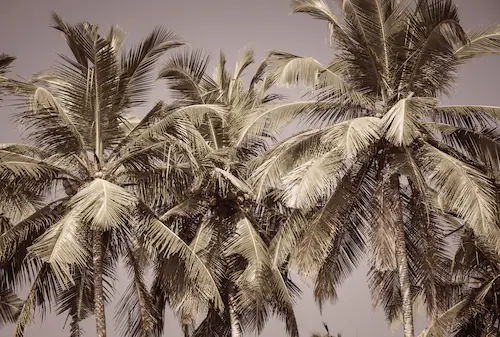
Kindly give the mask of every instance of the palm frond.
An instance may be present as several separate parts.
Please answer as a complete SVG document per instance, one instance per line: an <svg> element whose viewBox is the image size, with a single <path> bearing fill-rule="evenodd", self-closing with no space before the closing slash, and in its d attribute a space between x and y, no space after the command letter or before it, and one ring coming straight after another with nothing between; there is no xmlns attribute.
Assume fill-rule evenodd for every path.
<svg viewBox="0 0 500 337"><path fill-rule="evenodd" d="M70 200L68 204L72 214L84 223L89 225L92 230L106 231L112 228L126 226L129 220L129 216L137 201L130 193L121 187L103 179L94 179L92 182L83 188L75 195Z"/></svg>
<svg viewBox="0 0 500 337"><path fill-rule="evenodd" d="M151 32L136 48L130 50L127 54L123 54L120 64L122 70L118 86L118 100L116 108L121 109L135 106L143 103L153 83L153 77L152 72L160 56L172 49L183 45L184 44L176 34L162 27L158 27Z"/></svg>
<svg viewBox="0 0 500 337"><path fill-rule="evenodd" d="M42 310L42 314L46 311L47 307L56 297L57 291L58 289L57 282L49 264L44 264L38 273L36 278L30 288L27 298L23 301L18 318L14 334L15 337L22 337L26 328L33 322L35 307L40 306Z"/></svg>
<svg viewBox="0 0 500 337"><path fill-rule="evenodd" d="M455 212L461 217L466 220L476 234L489 240L498 248L499 237L499 233L495 223L495 196L493 187L487 177L473 167L449 155L430 145L424 144L417 157L423 171L441 196L446 208Z"/></svg>
<svg viewBox="0 0 500 337"><path fill-rule="evenodd" d="M44 262L49 263L61 286L66 287L68 282L72 280L71 265L85 266L88 263L90 254L86 246L85 239L82 232L82 224L76 214L69 213L62 217L57 223L53 225L38 238L33 245L29 247L29 252L43 260Z"/></svg>
<svg viewBox="0 0 500 337"><path fill-rule="evenodd" d="M192 51L186 50L184 52L175 54L169 57L159 75L159 78L164 79L167 83L168 88L171 90L174 97L182 99L184 98L188 98L196 102L203 102L203 98L206 92L200 88L200 84L204 78L208 64L209 58L208 56L204 56L201 50Z"/></svg>
<svg viewBox="0 0 500 337"><path fill-rule="evenodd" d="M120 301L115 316L117 320L117 324L123 336L143 336L153 331L154 326L157 322L156 313L151 295L149 293L144 280L145 260L140 257L140 247L129 247L126 257L127 267L132 280Z"/></svg>
<svg viewBox="0 0 500 337"><path fill-rule="evenodd" d="M344 30L343 26L333 13L327 4L324 0L294 0L292 3L292 13L306 13L317 19L323 20L327 22L330 26L332 38L333 37L337 39L343 41L348 38L348 34Z"/></svg>
<svg viewBox="0 0 500 337"><path fill-rule="evenodd" d="M492 122L500 120L500 107L490 106L466 105L468 106L441 106L434 108L430 117L435 121L449 124L453 126L475 129L491 125Z"/></svg>
<svg viewBox="0 0 500 337"><path fill-rule="evenodd" d="M467 32L468 39L468 43L464 45L459 47L455 50L454 55L457 59L461 60L465 60L486 55L493 54L498 54L500 51L500 25L495 26L487 27L478 31Z"/></svg>
<svg viewBox="0 0 500 337"><path fill-rule="evenodd" d="M340 74L333 72L314 59L309 57L302 57L283 52L275 51L270 54L268 61L270 73L276 75L276 83L287 87L299 85L302 85L309 89L318 89L327 90L332 95L339 98L343 98L362 105L366 105L368 100L364 95L353 88L348 83Z"/></svg>
<svg viewBox="0 0 500 337"><path fill-rule="evenodd" d="M94 294L92 280L92 271L84 268L78 270L73 278L74 284L70 285L67 289L58 294L58 314L68 311L68 318L71 318L70 327L70 337L81 337L83 334L83 329L80 325L81 321L90 316L94 310L94 304L93 300Z"/></svg>
<svg viewBox="0 0 500 337"><path fill-rule="evenodd" d="M240 146L247 139L269 133L276 133L294 121L315 110L322 105L313 101L297 101L295 102L289 102L265 104L257 109L241 116L234 121L234 126L237 131L235 146ZM328 109L328 107L322 106L321 109Z"/></svg>
<svg viewBox="0 0 500 337"><path fill-rule="evenodd" d="M409 16L410 28L407 35L408 44L410 48L406 62L411 66L407 68L408 73L403 75L403 82L407 90L412 91L418 96L427 96L434 97L438 94L449 90L456 73L458 64L454 59L454 54L457 47L467 43L467 35L460 24L457 5L450 0L442 1L423 1L418 4L414 15Z"/></svg>
<svg viewBox="0 0 500 337"><path fill-rule="evenodd" d="M378 140L380 134L379 127L379 119L371 117L363 117L348 121L320 130L322 135L320 140L326 147L331 149L322 153L320 152L310 160L298 166L283 177L283 183L288 187L283 196L289 207L310 207L314 205L322 198L329 195L329 191L335 188L338 182L349 168L353 159L354 159Z"/></svg>
<svg viewBox="0 0 500 337"><path fill-rule="evenodd" d="M0 288L0 327L8 323L13 323L16 321L22 301L20 299L11 289Z"/></svg>
<svg viewBox="0 0 500 337"><path fill-rule="evenodd" d="M190 281L200 286L197 290L205 301L213 303L214 306L219 309L224 307L218 288L219 280L217 274L222 271L215 270L215 276L194 251L174 232L158 219L146 205L140 203L138 211L139 212L141 221L138 225L138 230L146 239L145 243L158 251L158 254L169 257L177 253L184 261L188 272L185 277Z"/></svg>
<svg viewBox="0 0 500 337"><path fill-rule="evenodd" d="M441 142L459 151L468 157L472 161L479 163L484 167L492 168L494 170L500 170L500 134L496 128L484 128L479 130L475 130L455 127L447 124L433 122L429 122L424 124L431 129L438 132L442 138Z"/></svg>
<svg viewBox="0 0 500 337"><path fill-rule="evenodd" d="M362 197L358 201L366 201L363 195L368 193L367 197L373 193L370 179L365 179L370 171L372 161L368 160L369 161L353 169L340 180L338 186L328 198L322 207L313 217L311 222L304 231L304 234L297 245L297 249L292 253L291 260L291 266L297 270L304 279L309 280L315 280L320 269L331 251L340 247L333 247L338 237L338 245L343 239L342 234L346 225L346 219L353 215L354 207L357 207L358 197ZM359 222L360 230L364 222ZM356 250L353 246L352 253ZM342 276L338 275L340 281Z"/></svg>
<svg viewBox="0 0 500 337"><path fill-rule="evenodd" d="M427 112L437 103L435 99L427 98L407 98L401 100L392 107L382 118L382 126L385 131L385 138L396 146L408 146L417 138L422 135L419 123L420 116L424 115Z"/></svg>
<svg viewBox="0 0 500 337"><path fill-rule="evenodd" d="M9 70L9 67L16 58L5 54L0 54L0 80L3 80L2 76Z"/></svg>

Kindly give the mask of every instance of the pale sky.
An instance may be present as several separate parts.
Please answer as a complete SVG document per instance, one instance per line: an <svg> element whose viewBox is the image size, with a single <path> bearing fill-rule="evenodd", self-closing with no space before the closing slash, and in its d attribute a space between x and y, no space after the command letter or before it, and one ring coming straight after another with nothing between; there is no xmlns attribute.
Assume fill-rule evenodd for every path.
<svg viewBox="0 0 500 337"><path fill-rule="evenodd" d="M118 24L126 33L126 46L132 45L148 34L154 26L163 25L180 35L195 48L201 48L215 58L221 49L225 52L231 69L239 51L245 47L254 48L257 61L261 61L269 51L276 49L304 56L312 56L324 64L331 60L332 50L328 48L326 37L326 24L303 14L289 15L289 0L62 0L1 0L0 23L0 51L17 57L11 74L26 78L38 71L53 65L57 58L57 53L69 54L64 41L58 32L50 28L51 11L57 11L67 22L74 23L84 20L98 24L104 31L112 24ZM308 336L313 332L322 332L322 321L327 322L332 333L341 332L344 337L385 337L401 335L400 329L392 330L387 325L381 312L373 310L366 282L367 267L361 267L345 282L339 293L339 300L335 305L325 307L322 317L312 298L312 291L304 286L302 300L295 306L301 337ZM444 103L493 105L500 106L500 57L488 57L470 63L463 68L451 99L443 99ZM458 0L463 25L467 29L500 23L500 0ZM64 316L56 317L54 310L42 324L38 321L26 332L26 337L62 337L68 335L67 329L63 330ZM0 107L0 144L19 141L19 133L9 121L9 114L13 111L10 106ZM286 336L282 323L273 320L266 328L261 336L266 337ZM165 329L165 337L182 336L177 322L170 318ZM107 311L108 337L119 337L114 327L112 306ZM151 95L151 103L166 97L166 90L160 81ZM95 336L94 321L91 317L84 324L87 336ZM13 328L11 324L0 331L0 337L12 336ZM417 334L424 328L424 321L418 318L416 326ZM123 291L126 283L116 285L117 291ZM293 91L289 91L290 98L295 99L299 96ZM337 1L331 0L330 5L334 7Z"/></svg>

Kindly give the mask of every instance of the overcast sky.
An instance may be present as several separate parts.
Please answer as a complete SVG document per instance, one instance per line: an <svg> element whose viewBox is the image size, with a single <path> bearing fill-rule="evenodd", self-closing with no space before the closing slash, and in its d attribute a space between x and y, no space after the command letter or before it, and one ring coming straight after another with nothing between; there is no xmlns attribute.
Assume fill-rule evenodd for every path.
<svg viewBox="0 0 500 337"><path fill-rule="evenodd" d="M258 62L270 51L276 49L304 56L311 56L323 63L330 61L332 52L326 42L326 25L303 14L289 15L289 0L24 0L1 0L0 19L0 51L17 57L11 74L26 78L35 72L51 66L57 59L56 53L69 53L63 40L58 32L50 28L51 11L55 11L72 24L84 20L97 24L105 31L112 24L118 24L126 34L126 47L132 45L148 34L154 26L163 25L179 34L195 48L201 48L216 57L222 49L228 58L228 65L232 68L238 52L245 47L254 48ZM303 299L298 303L296 310L301 336L308 336L314 331L322 332L322 321L327 322L332 332L341 332L344 337L382 337L402 334L399 328L390 330L381 313L373 310L366 282L366 268L362 267L341 287L338 302L333 306L328 306L321 316L312 299L312 292L304 286ZM462 70L452 97L443 99L445 103L468 104L500 105L500 58L488 57L468 64ZM466 29L500 23L500 0L456 0L460 7L462 22ZM64 317L49 316L41 325L39 321L27 331L26 337L62 337L68 335L67 330L63 331ZM10 107L0 107L0 143L19 141L19 133L9 121ZM285 337L283 324L273 321L264 329L263 337ZM165 336L181 336L177 323L172 319L168 319ZM159 82L151 96L151 102L167 97L165 89ZM112 307L107 313L109 337L120 336L114 329ZM93 318L85 322L86 336L95 336ZM8 326L0 331L0 337L12 336L13 326ZM416 327L418 333L424 326L423 319L418 319ZM297 94L290 90L290 99L298 98ZM124 290L125 284L117 284L117 290ZM335 6L336 0L330 0L331 5Z"/></svg>

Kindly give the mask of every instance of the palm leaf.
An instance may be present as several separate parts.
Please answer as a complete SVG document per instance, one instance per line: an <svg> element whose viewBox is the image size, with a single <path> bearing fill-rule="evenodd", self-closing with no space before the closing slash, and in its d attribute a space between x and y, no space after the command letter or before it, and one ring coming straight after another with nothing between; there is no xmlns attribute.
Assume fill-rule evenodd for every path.
<svg viewBox="0 0 500 337"><path fill-rule="evenodd" d="M23 302L21 307L14 334L15 337L22 337L26 328L33 322L35 308L38 304L43 309L42 313L46 310L47 304L56 298L57 289L58 289L56 281L49 264L44 264L38 273L36 278L30 288L27 298Z"/></svg>
<svg viewBox="0 0 500 337"><path fill-rule="evenodd" d="M323 89L327 88L335 97L342 97L347 98L351 101L364 105L368 102L365 96L361 93L352 88L342 76L326 68L314 59L301 57L288 53L275 51L270 54L268 61L270 72L277 76L276 83L287 87L299 85L299 84L311 89L321 88Z"/></svg>
<svg viewBox="0 0 500 337"><path fill-rule="evenodd" d="M157 27L135 48L130 50L128 54L123 54L120 64L122 69L118 87L119 94L116 96L120 99L117 105L117 109L123 109L123 107L131 107L143 103L153 83L153 79L152 72L158 60L166 51L183 45L179 37L172 32L162 27Z"/></svg>
<svg viewBox="0 0 500 337"><path fill-rule="evenodd" d="M435 99L415 98L408 98L401 100L392 107L382 118L382 126L385 131L385 138L393 144L397 146L408 146L417 138L422 135L419 123L420 116L424 115L436 103Z"/></svg>
<svg viewBox="0 0 500 337"><path fill-rule="evenodd" d="M126 262L132 281L125 291L125 292L119 303L115 316L117 320L117 325L120 329L123 336L142 336L152 331L157 322L156 313L151 295L149 293L144 280L145 261L141 259L139 247L133 248L129 246L126 258Z"/></svg>
<svg viewBox="0 0 500 337"><path fill-rule="evenodd" d="M338 182L349 168L353 159L366 150L379 138L379 119L370 117L363 117L340 123L330 127L320 130L321 134L321 141L328 150L323 153L319 152L317 157L315 156L310 160L298 166L283 177L283 183L288 187L284 193L284 199L289 207L310 207L314 205L322 198L329 195L329 191L335 188Z"/></svg>
<svg viewBox="0 0 500 337"><path fill-rule="evenodd" d="M469 41L466 45L461 46L455 50L454 56L460 60L464 60L468 59L482 56L490 54L497 54L500 50L500 26L496 25L497 26L488 27L481 30L467 33Z"/></svg>
<svg viewBox="0 0 500 337"><path fill-rule="evenodd" d="M0 288L0 327L8 323L12 323L16 321L22 301L21 301L17 295L10 290L6 289Z"/></svg>
<svg viewBox="0 0 500 337"><path fill-rule="evenodd" d="M487 178L473 167L443 152L432 146L426 144L422 147L418 157L422 170L430 180L432 184L442 196L447 195L443 200L447 208L454 211L469 223L474 232L482 237L487 238L493 242L495 247L498 247L498 230L495 224L495 197L492 185Z"/></svg>
<svg viewBox="0 0 500 337"><path fill-rule="evenodd" d="M146 238L146 244L151 246L157 250L159 254L168 257L178 253L185 262L188 272L186 277L195 284L203 286L198 289L203 299L208 302L212 302L216 308L223 308L224 306L219 291L217 274L213 275L212 273L196 253L176 234L156 217L146 205L139 203L140 220L138 227L138 231ZM214 271L217 273L221 271Z"/></svg>

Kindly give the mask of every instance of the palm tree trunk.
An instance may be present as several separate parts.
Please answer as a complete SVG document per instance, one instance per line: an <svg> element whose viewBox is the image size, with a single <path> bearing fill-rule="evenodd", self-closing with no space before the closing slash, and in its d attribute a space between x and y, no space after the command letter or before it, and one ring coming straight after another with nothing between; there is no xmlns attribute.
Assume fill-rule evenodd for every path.
<svg viewBox="0 0 500 337"><path fill-rule="evenodd" d="M106 337L106 326L104 297L103 284L103 251L101 237L101 233L98 231L93 231L93 249L94 279L94 311L96 322L96 337Z"/></svg>
<svg viewBox="0 0 500 337"><path fill-rule="evenodd" d="M182 328L184 337L190 337L190 333L189 324L183 324Z"/></svg>
<svg viewBox="0 0 500 337"><path fill-rule="evenodd" d="M230 316L231 332L231 337L242 337L241 330L240 331L239 321L236 312L234 308L234 298L232 294L230 294L229 297L229 312Z"/></svg>
<svg viewBox="0 0 500 337"><path fill-rule="evenodd" d="M395 228L396 233L395 251L399 277L402 299L404 334L405 337L414 337L413 306L411 295L411 286L409 276L408 263L403 222L402 208L399 190L399 176L394 174L391 178L392 191L395 193L394 197L394 209L397 215L397 220Z"/></svg>

